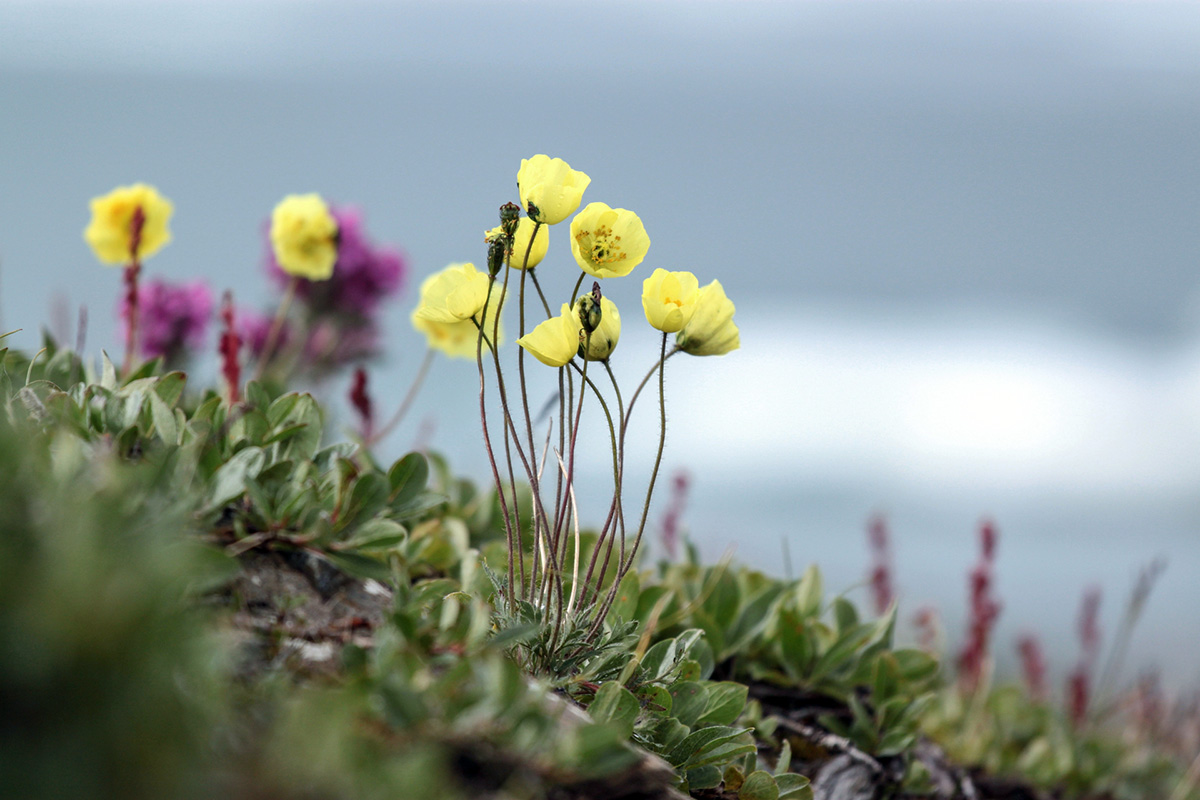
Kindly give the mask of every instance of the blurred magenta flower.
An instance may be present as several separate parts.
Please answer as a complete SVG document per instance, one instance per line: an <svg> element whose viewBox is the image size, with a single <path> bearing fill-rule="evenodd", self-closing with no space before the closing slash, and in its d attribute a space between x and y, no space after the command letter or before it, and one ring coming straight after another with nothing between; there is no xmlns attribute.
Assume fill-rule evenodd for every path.
<svg viewBox="0 0 1200 800"><path fill-rule="evenodd" d="M207 284L201 281L173 284L158 278L138 286L137 292L140 320L139 340L141 355L147 358L163 357L166 362L177 364L185 360L192 352L203 346L208 326L213 313L213 295ZM123 295L118 310L123 338L128 336L129 298Z"/></svg>
<svg viewBox="0 0 1200 800"><path fill-rule="evenodd" d="M301 280L297 288L297 299L306 304L311 314L318 317L336 314L368 319L376 312L381 301L397 293L402 288L407 271L406 261L397 249L386 247L375 247L366 233L362 213L354 207L332 207L331 212L338 225L339 234L337 259L331 279L318 282ZM272 250L267 248L267 270L280 287L286 286L290 278L277 263Z"/></svg>

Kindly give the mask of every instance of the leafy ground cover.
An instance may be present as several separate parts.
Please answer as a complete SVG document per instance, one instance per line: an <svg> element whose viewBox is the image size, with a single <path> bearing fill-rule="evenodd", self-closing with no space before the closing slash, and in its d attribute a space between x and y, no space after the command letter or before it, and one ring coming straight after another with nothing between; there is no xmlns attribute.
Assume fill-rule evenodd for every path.
<svg viewBox="0 0 1200 800"><path fill-rule="evenodd" d="M727 563L703 565L695 556L636 569L623 577L600 637L561 632L554 643L538 605L501 594L507 551L498 495L458 479L438 456L413 453L387 466L356 443L323 444L324 410L311 396L251 382L237 406L152 362L122 378L106 360L96 375L78 356L49 342L38 356L0 353L0 510L0 770L13 797L664 797L733 798L950 797L1197 798L1182 718L1138 725L1128 711L1074 725L1067 714L1014 685L962 687L935 653L895 645L895 606L876 617L826 590L815 565L793 582ZM578 544L587 558L598 534L584 531Z"/></svg>

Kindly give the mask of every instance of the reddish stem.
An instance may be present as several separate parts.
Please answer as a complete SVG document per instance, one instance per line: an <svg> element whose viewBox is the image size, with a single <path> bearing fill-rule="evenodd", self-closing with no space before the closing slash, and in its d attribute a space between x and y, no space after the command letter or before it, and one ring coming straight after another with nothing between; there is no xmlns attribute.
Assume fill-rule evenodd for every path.
<svg viewBox="0 0 1200 800"><path fill-rule="evenodd" d="M139 206L134 211L130 221L130 240L129 253L130 261L124 271L124 284L126 295L127 319L128 327L125 356L121 373L128 374L132 369L137 353L139 326L139 303L138 280L141 268L139 254L140 246L145 219L144 210Z"/></svg>
<svg viewBox="0 0 1200 800"><path fill-rule="evenodd" d="M219 343L219 353L221 357L221 370L227 384L229 395L229 403L231 407L238 402L240 394L240 365L238 357L241 344L241 338L237 332L235 325L233 300L231 292L226 291L223 296L221 312L221 317L224 327Z"/></svg>

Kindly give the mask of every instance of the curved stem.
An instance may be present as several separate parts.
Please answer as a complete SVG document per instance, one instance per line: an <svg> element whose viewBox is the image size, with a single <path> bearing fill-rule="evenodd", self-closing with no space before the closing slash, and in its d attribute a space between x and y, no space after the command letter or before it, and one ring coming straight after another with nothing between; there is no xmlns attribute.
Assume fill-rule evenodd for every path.
<svg viewBox="0 0 1200 800"><path fill-rule="evenodd" d="M406 395L397 410L384 426L375 432L366 440L365 445L368 447L372 446L388 436L402 421L423 384L434 358L434 352L433 348L428 348L416 375L413 380Z"/></svg>
<svg viewBox="0 0 1200 800"><path fill-rule="evenodd" d="M660 439L653 469L638 529L629 556L618 575L618 582L628 571L632 565L642 538L653 491L661 463L665 442L666 413L665 408L665 363L667 359L667 333L664 332L662 339L661 357L659 367L660 433Z"/></svg>
<svg viewBox="0 0 1200 800"><path fill-rule="evenodd" d="M572 291L570 300L570 304L573 308L576 299L577 299L579 290L587 273L581 271L580 275Z"/></svg>
<svg viewBox="0 0 1200 800"><path fill-rule="evenodd" d="M554 315L551 310L544 293L537 278L536 269L530 269L528 272L542 303L548 319L553 317Z"/></svg>

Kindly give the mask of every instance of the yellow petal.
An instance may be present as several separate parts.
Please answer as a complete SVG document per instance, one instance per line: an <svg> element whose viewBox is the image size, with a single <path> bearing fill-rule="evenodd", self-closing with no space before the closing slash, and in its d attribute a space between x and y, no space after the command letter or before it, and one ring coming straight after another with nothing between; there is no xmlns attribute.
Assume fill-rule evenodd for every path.
<svg viewBox="0 0 1200 800"><path fill-rule="evenodd" d="M597 278L621 277L629 274L644 258L650 245L650 240L640 219L634 212L619 208L614 210L602 202L590 204L573 219L570 227L572 252L581 269Z"/></svg>
<svg viewBox="0 0 1200 800"><path fill-rule="evenodd" d="M531 202L536 207L539 221L546 225L557 224L576 211L581 203L582 195L592 179L584 173L573 169L561 159L540 154L528 159L523 159L517 177L522 210L528 211Z"/></svg>

